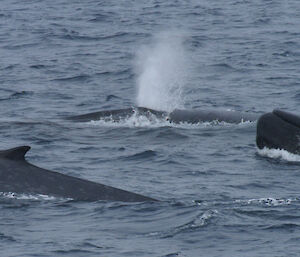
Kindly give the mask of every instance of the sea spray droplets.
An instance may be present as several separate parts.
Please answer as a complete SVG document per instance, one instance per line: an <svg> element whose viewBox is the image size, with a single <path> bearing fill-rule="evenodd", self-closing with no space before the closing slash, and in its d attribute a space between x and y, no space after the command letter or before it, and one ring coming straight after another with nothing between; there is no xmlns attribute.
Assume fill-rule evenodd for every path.
<svg viewBox="0 0 300 257"><path fill-rule="evenodd" d="M142 47L137 54L136 63L137 85L137 105L158 110L171 111L177 108L183 108L184 103L183 94L183 88L185 84L188 67L187 54L183 46L183 37L181 34L172 32L165 33L161 33L155 37L154 44Z"/></svg>

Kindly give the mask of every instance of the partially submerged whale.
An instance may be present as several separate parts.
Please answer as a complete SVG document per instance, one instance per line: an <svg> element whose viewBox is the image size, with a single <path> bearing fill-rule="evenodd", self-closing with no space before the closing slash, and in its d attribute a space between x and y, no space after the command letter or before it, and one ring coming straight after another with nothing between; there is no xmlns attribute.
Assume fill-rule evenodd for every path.
<svg viewBox="0 0 300 257"><path fill-rule="evenodd" d="M257 130L256 143L259 149L261 149L265 147L270 148L279 149L283 149L295 154L300 154L300 116L287 112L280 110L276 109L272 112L263 114L258 120L257 125Z"/></svg>
<svg viewBox="0 0 300 257"><path fill-rule="evenodd" d="M219 122L234 123L238 124L239 123L248 121L251 122L256 121L258 117L258 115L253 113L233 111L229 110L184 110L176 109L170 113L168 117L170 122L179 123L183 122L195 124L195 123L204 122L211 122L215 121Z"/></svg>
<svg viewBox="0 0 300 257"><path fill-rule="evenodd" d="M94 121L104 119L109 119L116 122L130 117L135 114L142 115L143 115L150 118L152 116L159 118L163 118L163 119L167 117L168 113L163 111L157 111L152 109L141 107L128 107L130 108L118 109L110 110L106 110L95 112L80 115L72 116L67 117L68 120L70 120L78 122L88 122L94 120Z"/></svg>
<svg viewBox="0 0 300 257"><path fill-rule="evenodd" d="M134 202L157 201L155 199L138 194L86 180L66 175L56 172L37 167L29 163L25 159L25 154L31 148L28 146L21 146L16 148L0 151L0 192L7 192L31 194L39 194L74 199L72 200L89 201L106 200L111 201Z"/></svg>
<svg viewBox="0 0 300 257"><path fill-rule="evenodd" d="M192 110L176 109L169 113L165 111L161 111L155 110L149 108L141 107L130 107L130 108L110 110L106 110L79 115L67 117L68 121L69 120L80 122L86 122L94 120L106 119L110 119L113 121L119 121L122 119L129 118L134 114L143 115L150 118L154 116L154 117L167 120L173 123L189 123L194 124L202 122L210 122L214 121L232 123L239 123L247 121L257 121L258 115L253 113L232 111L208 110Z"/></svg>

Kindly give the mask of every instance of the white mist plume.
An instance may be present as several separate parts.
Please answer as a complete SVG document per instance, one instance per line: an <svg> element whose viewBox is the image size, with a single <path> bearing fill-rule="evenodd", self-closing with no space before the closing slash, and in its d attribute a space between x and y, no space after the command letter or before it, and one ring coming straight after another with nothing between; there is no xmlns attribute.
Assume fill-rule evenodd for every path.
<svg viewBox="0 0 300 257"><path fill-rule="evenodd" d="M183 46L183 36L173 32L165 32L155 36L153 44L143 47L138 52L136 61L137 85L137 105L158 110L171 111L177 108L183 108L184 103L183 94L183 88L186 81L188 58L185 50Z"/></svg>

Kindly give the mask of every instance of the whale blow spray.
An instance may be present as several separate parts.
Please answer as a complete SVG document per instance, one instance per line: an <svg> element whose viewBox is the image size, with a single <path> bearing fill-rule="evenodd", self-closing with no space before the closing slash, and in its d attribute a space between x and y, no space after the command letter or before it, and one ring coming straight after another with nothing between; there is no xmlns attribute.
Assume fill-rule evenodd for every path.
<svg viewBox="0 0 300 257"><path fill-rule="evenodd" d="M171 111L177 108L183 108L184 103L183 90L185 84L187 71L187 55L183 45L183 37L173 32L161 33L154 37L153 43L143 47L138 51L136 61L137 87L137 105L144 107L151 108L156 110Z"/></svg>

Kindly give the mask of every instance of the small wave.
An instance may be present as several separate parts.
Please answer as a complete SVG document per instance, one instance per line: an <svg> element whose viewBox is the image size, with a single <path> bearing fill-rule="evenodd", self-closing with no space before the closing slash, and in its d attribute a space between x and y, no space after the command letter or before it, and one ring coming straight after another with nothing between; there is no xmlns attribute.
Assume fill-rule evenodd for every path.
<svg viewBox="0 0 300 257"><path fill-rule="evenodd" d="M121 99L121 98L112 94L110 96L109 94L106 98L106 101L110 101L114 99Z"/></svg>
<svg viewBox="0 0 300 257"><path fill-rule="evenodd" d="M34 94L32 91L19 91L21 92L16 92L11 95L10 98L19 98L25 96L30 96Z"/></svg>
<svg viewBox="0 0 300 257"><path fill-rule="evenodd" d="M11 236L8 236L0 232L0 241L5 241L16 242L17 240Z"/></svg>
<svg viewBox="0 0 300 257"><path fill-rule="evenodd" d="M1 70L11 70L15 68L20 67L20 64L11 64L9 65L4 67L0 69Z"/></svg>
<svg viewBox="0 0 300 257"><path fill-rule="evenodd" d="M157 156L156 155L156 152L152 150L147 150L145 151L131 155L127 157L124 158L127 160L136 160L147 159L153 157Z"/></svg>
<svg viewBox="0 0 300 257"><path fill-rule="evenodd" d="M294 231L298 230L300 226L298 225L300 224L288 223L283 223L285 224L273 225L269 226L264 229L269 230L273 230L271 231L276 230L276 231L279 230L290 231Z"/></svg>
<svg viewBox="0 0 300 257"><path fill-rule="evenodd" d="M172 129L167 129L163 131L160 131L156 136L156 138L161 139L171 140L175 139L177 140L182 139L186 139L190 137L182 133L179 133Z"/></svg>
<svg viewBox="0 0 300 257"><path fill-rule="evenodd" d="M167 238L172 237L180 233L185 232L192 230L195 230L204 226L208 225L211 219L213 219L218 213L218 211L216 210L209 210L207 211L206 211L202 214L198 215L193 219L189 222L187 223L174 228L169 231L165 233L163 233L162 238Z"/></svg>
<svg viewBox="0 0 300 257"><path fill-rule="evenodd" d="M109 249L109 247L106 247L102 246L89 242L85 242L81 244L78 246L82 249L83 248L88 248L103 249Z"/></svg>
<svg viewBox="0 0 300 257"><path fill-rule="evenodd" d="M225 72L229 71L233 71L237 70L230 65L226 63L220 63L216 64L210 65L210 67L214 68L219 71L225 71L223 72L227 71Z"/></svg>
<svg viewBox="0 0 300 257"><path fill-rule="evenodd" d="M16 92L12 93L9 97L0 99L0 101L4 101L9 100L22 98L28 96L32 96L34 93L31 91L19 91L21 92Z"/></svg>
<svg viewBox="0 0 300 257"><path fill-rule="evenodd" d="M34 48L40 45L37 43L24 43L22 44L7 45L3 46L4 49L13 50L17 50L27 48Z"/></svg>
<svg viewBox="0 0 300 257"><path fill-rule="evenodd" d="M98 13L94 15L95 16L87 21L91 22L102 22L111 20L116 14L112 12L109 12L105 13Z"/></svg>
<svg viewBox="0 0 300 257"><path fill-rule="evenodd" d="M38 64L36 65L31 65L30 68L37 69L42 69L48 67L45 65Z"/></svg>
<svg viewBox="0 0 300 257"><path fill-rule="evenodd" d="M68 81L81 81L79 82L85 81L91 77L89 75L81 74L83 75L78 75L70 77L60 78L55 79L52 81L63 81L61 82Z"/></svg>
<svg viewBox="0 0 300 257"><path fill-rule="evenodd" d="M69 255L73 256L79 254L86 255L84 256L94 254L94 252L93 251L85 250L77 248L73 249L65 250L56 250L52 252L56 255L58 254L61 255Z"/></svg>
<svg viewBox="0 0 300 257"><path fill-rule="evenodd" d="M279 159L290 162L300 162L300 155L298 155L294 154L282 149L270 149L265 147L262 149L257 149L258 154L264 157L266 157L274 159Z"/></svg>
<svg viewBox="0 0 300 257"><path fill-rule="evenodd" d="M127 32L116 32L116 33L105 36L100 37L100 39L104 40L107 39L111 39L115 38L124 37L130 34Z"/></svg>
<svg viewBox="0 0 300 257"><path fill-rule="evenodd" d="M79 33L72 31L67 34L59 35L57 35L58 38L66 40L70 40L74 41L72 40L87 41L95 41L100 39L101 37L94 36L80 35L79 34Z"/></svg>
<svg viewBox="0 0 300 257"><path fill-rule="evenodd" d="M124 32L117 32L112 34L106 35L91 36L85 35L81 35L77 32L73 31L66 31L65 33L61 34L53 35L56 37L65 40L89 41L110 40L109 39L121 38L126 36L130 33Z"/></svg>
<svg viewBox="0 0 300 257"><path fill-rule="evenodd" d="M182 252L175 252L173 253L169 253L165 255L161 256L164 257L171 257L182 256L181 253Z"/></svg>

